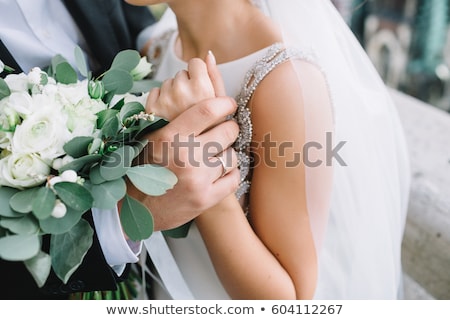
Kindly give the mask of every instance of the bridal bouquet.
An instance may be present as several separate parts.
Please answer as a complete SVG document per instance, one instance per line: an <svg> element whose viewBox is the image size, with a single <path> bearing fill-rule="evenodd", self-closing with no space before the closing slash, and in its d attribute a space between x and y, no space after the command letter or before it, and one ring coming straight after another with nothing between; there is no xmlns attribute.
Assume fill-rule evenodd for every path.
<svg viewBox="0 0 450 320"><path fill-rule="evenodd" d="M93 230L81 216L91 208L114 209L118 201L123 199L120 218L124 231L131 240L147 239L153 231L153 222L151 214L144 205L127 195L125 178L144 193L156 196L163 194L175 184L177 180L173 173L164 168L151 165L133 166L133 161L147 144L143 135L164 125L165 121L145 112L145 95L139 94L158 84L143 79L150 71L151 65L134 50L121 51L115 58L109 70L96 79L92 77L80 48L75 49L78 72L61 56L55 56L47 72L35 67L27 74L8 74L4 79L0 79L0 259L12 261L23 261L38 285L43 287L51 270L65 283L78 267L92 244ZM49 248L42 249L42 241L44 234L50 238ZM0 72L9 68L0 62Z"/></svg>

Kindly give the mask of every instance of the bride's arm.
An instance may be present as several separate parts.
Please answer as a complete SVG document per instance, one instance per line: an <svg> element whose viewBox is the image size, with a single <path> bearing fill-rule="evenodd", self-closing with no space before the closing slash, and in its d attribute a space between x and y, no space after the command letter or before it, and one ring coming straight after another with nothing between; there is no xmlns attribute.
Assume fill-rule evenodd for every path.
<svg viewBox="0 0 450 320"><path fill-rule="evenodd" d="M317 277L317 256L306 203L305 170L304 163L295 162L301 154L305 143L304 108L312 108L330 104L325 81L321 73L314 67L304 62L298 62L301 66L303 77L308 80L299 87L299 80L291 64L286 63L278 67L259 85L251 103L254 137L256 158L261 159L254 169L250 194L251 228L234 195L198 217L196 221L216 270L224 286L233 299L312 299L315 290ZM331 118L317 121L317 125L331 120ZM328 192L330 185L323 185L324 193ZM268 134L273 145L269 148Z"/></svg>

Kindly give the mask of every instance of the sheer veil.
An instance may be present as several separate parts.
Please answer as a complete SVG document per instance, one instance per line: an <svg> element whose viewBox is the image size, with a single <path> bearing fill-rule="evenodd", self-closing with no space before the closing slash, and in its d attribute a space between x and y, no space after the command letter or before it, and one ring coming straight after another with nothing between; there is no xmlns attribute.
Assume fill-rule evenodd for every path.
<svg viewBox="0 0 450 320"><path fill-rule="evenodd" d="M363 49L343 19L329 0L250 0L281 26L286 47L299 49L303 59L315 64L324 74L331 99L329 104L304 110L304 124L306 141L318 143L322 148L313 156L324 161L322 166L305 166L306 179L305 183L307 206L319 261L319 275L315 299L384 299L401 297L401 246L409 193L410 173L407 150L400 121L389 93ZM173 13L167 12L154 34L175 25ZM301 67L296 67L300 87L306 90L308 82Z"/></svg>
<svg viewBox="0 0 450 320"><path fill-rule="evenodd" d="M304 109L306 140L330 143L329 139L323 140L317 128L332 132L333 148L338 151L333 160L333 188L326 188L330 178L329 170L323 166L316 168L306 166L306 187L309 215L319 257L319 279L316 298L367 298L388 297L395 298L401 296L401 244L408 202L410 175L408 157L401 124L389 93L363 49L330 0L252 0L258 6L278 24L282 29L285 44L313 54L315 61L326 77L330 93L333 118L332 129L318 119L327 110ZM330 160L332 148L327 146L324 160ZM301 86L308 80L302 77L302 70L297 71Z"/></svg>

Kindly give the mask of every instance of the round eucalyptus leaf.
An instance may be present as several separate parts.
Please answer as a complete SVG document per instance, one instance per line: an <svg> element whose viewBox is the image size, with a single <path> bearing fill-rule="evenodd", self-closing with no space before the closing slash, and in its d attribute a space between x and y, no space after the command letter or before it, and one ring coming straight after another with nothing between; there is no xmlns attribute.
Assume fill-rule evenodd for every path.
<svg viewBox="0 0 450 320"><path fill-rule="evenodd" d="M63 148L65 152L69 155L74 158L78 158L87 155L89 146L93 141L94 139L93 137L83 136L79 136L72 139L66 143L65 144Z"/></svg>
<svg viewBox="0 0 450 320"><path fill-rule="evenodd" d="M76 72L68 62L62 62L57 65L55 71L55 78L57 82L64 84L73 84L77 83L78 79L77 73Z"/></svg>
<svg viewBox="0 0 450 320"><path fill-rule="evenodd" d="M41 187L43 188L39 188L31 202L32 204L32 210L34 215L39 219L45 219L51 216L53 210L55 205L56 200L56 196L51 189L46 187Z"/></svg>
<svg viewBox="0 0 450 320"><path fill-rule="evenodd" d="M129 72L119 69L113 69L115 70L110 70L106 72L102 80L107 91L115 92L115 94L124 94L128 92L133 86L133 79Z"/></svg>
<svg viewBox="0 0 450 320"><path fill-rule="evenodd" d="M19 218L4 218L0 220L0 226L4 228L9 230L15 234L22 235L26 235L37 234L39 231L39 225L35 219L31 215L27 215Z"/></svg>
<svg viewBox="0 0 450 320"><path fill-rule="evenodd" d="M177 178L175 174L166 168L164 167L148 164L144 165L136 166L130 168L127 172L127 176L133 184L137 188L144 193L149 195L158 196L165 194L167 190L172 189L177 182Z"/></svg>
<svg viewBox="0 0 450 320"><path fill-rule="evenodd" d="M105 209L112 209L116 207L118 201L122 199L126 194L126 184L124 178L119 179L98 184L94 184L90 185L90 190L94 200L93 205L94 208Z"/></svg>
<svg viewBox="0 0 450 320"><path fill-rule="evenodd" d="M38 254L41 244L39 235L33 234L35 235L14 235L0 238L0 258L5 260L12 261L21 261L29 259L33 257Z"/></svg>
<svg viewBox="0 0 450 320"><path fill-rule="evenodd" d="M79 46L76 46L74 50L75 59L76 65L81 75L88 79L89 76L89 72L85 56L82 50Z"/></svg>
<svg viewBox="0 0 450 320"><path fill-rule="evenodd" d="M134 149L132 146L126 145L121 147L107 155L104 156L103 161L100 167L100 173L103 178L108 181L116 180L124 176L127 172L131 166L132 162L134 158Z"/></svg>
<svg viewBox="0 0 450 320"><path fill-rule="evenodd" d="M125 196L121 209L120 220L124 231L131 240L136 241L147 239L153 232L154 227L153 218L150 211L140 202L128 196Z"/></svg>
<svg viewBox="0 0 450 320"><path fill-rule="evenodd" d="M81 185L77 183L65 182L55 183L54 188L55 192L56 190L57 195L65 205L70 207L77 211L84 212L92 208L93 198L90 192L86 188Z"/></svg>
<svg viewBox="0 0 450 320"><path fill-rule="evenodd" d="M84 212L77 211L67 206L67 211L65 216L61 218L55 218L52 216L44 220L39 220L40 227L44 233L51 234L61 234L67 232L79 222Z"/></svg>
<svg viewBox="0 0 450 320"><path fill-rule="evenodd" d="M129 72L135 68L138 65L141 58L140 54L135 50L131 50L127 49L129 50L124 50L119 52L115 57L109 70L113 70L117 69Z"/></svg>
<svg viewBox="0 0 450 320"><path fill-rule="evenodd" d="M20 193L26 192L7 187L0 187L0 216L5 217L19 217L26 213L31 212L31 206L29 206L29 200L28 196L32 193L34 189L27 190L27 196L21 199Z"/></svg>

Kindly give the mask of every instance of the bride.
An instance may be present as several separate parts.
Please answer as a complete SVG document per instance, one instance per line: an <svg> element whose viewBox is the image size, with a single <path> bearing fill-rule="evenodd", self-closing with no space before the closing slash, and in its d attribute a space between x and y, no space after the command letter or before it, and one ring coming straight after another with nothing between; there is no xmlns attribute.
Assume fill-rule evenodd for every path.
<svg viewBox="0 0 450 320"><path fill-rule="evenodd" d="M239 111L234 115L240 127L240 135L235 145L241 177L240 190L198 217L191 225L187 236L182 238L164 237L167 244L149 250L161 277L161 287L155 285L155 298L239 299L394 299L402 297L401 245L409 191L409 166L402 129L394 106L384 86L363 51L329 0L169 0L169 11L162 19L148 53L156 68L155 79L166 80L160 89L150 93L146 108L171 120L169 87L189 80L191 70L206 69L214 81L203 86L208 94L235 96ZM130 4L149 5L163 2L155 0L127 0ZM215 61L220 71L226 91L221 90L221 81L214 66ZM172 293L170 288L186 288L181 296ZM165 275L169 270L180 270L180 277ZM206 66L193 58L206 56ZM224 154L223 162L224 175L229 164Z"/></svg>

